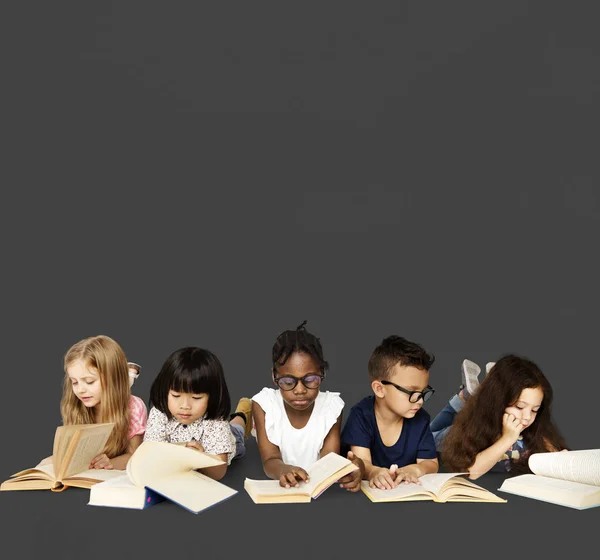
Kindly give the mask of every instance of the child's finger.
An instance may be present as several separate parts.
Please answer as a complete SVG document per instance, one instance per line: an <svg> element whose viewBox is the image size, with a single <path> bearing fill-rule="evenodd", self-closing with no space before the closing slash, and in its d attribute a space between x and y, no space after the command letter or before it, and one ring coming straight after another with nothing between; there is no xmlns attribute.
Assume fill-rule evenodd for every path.
<svg viewBox="0 0 600 560"><path fill-rule="evenodd" d="M294 472L290 472L285 475L288 481L288 483L292 486L297 487L299 486L298 481Z"/></svg>
<svg viewBox="0 0 600 560"><path fill-rule="evenodd" d="M301 479L306 482L310 479L309 478L308 474L304 469L300 468L296 468L293 472L296 477Z"/></svg>

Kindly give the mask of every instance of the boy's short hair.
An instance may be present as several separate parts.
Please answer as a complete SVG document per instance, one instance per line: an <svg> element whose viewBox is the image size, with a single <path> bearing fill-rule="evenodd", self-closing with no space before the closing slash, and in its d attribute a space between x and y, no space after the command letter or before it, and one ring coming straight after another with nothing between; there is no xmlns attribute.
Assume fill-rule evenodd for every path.
<svg viewBox="0 0 600 560"><path fill-rule="evenodd" d="M391 375L393 367L397 364L404 366L412 366L429 371L435 360L435 356L426 352L424 348L417 343L411 342L400 336L392 335L383 339L380 345L375 348L369 360L368 367L369 376L372 381L382 379L387 380Z"/></svg>

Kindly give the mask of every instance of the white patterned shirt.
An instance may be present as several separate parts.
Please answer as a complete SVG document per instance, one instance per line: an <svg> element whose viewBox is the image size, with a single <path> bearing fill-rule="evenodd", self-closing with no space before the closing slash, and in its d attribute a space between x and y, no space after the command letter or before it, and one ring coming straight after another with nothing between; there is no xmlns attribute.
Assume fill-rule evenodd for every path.
<svg viewBox="0 0 600 560"><path fill-rule="evenodd" d="M155 407L150 410L143 441L152 441L174 443L187 443L193 439L203 447L206 453L213 454L228 454L228 465L235 456L236 450L235 437L232 432L228 420L208 420L203 417L187 425L179 423L174 417L170 421L166 415Z"/></svg>

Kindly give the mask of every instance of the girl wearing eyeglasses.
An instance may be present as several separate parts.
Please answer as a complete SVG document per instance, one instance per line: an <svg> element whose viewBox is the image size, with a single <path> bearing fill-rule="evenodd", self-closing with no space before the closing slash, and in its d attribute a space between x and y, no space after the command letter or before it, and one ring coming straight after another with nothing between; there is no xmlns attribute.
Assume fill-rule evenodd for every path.
<svg viewBox="0 0 600 560"><path fill-rule="evenodd" d="M272 350L272 380L276 388L264 388L252 398L252 408L257 440L265 474L273 479L278 479L282 488L298 487L300 482L308 480L307 469L320 458L331 452L340 453L340 433L344 403L339 393L319 390L329 364L324 359L320 340L306 330L306 320L294 330L287 330L278 335ZM350 453L347 457L357 464L360 469L339 480L341 487L354 492L360 489L362 463Z"/></svg>
<svg viewBox="0 0 600 560"><path fill-rule="evenodd" d="M553 422L551 412L553 393L550 383L535 363L519 356L507 355L495 363L481 383L477 383L478 365L471 363L463 364L463 388L450 402L448 406L433 420L431 427L444 465L454 472L470 472L470 479L476 479L487 472L499 470L513 474L528 472L528 457L533 453L567 450L565 441Z"/></svg>

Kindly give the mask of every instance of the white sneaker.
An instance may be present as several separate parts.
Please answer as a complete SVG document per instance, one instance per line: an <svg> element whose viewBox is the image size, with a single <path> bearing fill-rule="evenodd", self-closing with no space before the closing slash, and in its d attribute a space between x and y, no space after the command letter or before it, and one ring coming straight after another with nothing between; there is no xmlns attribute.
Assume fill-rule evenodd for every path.
<svg viewBox="0 0 600 560"><path fill-rule="evenodd" d="M497 362L488 362L486 365L486 375L488 374L491 369L495 364Z"/></svg>
<svg viewBox="0 0 600 560"><path fill-rule="evenodd" d="M467 359L462 361L461 372L463 386L463 390L471 396L479 385L478 376L481 371L481 368L475 363Z"/></svg>

